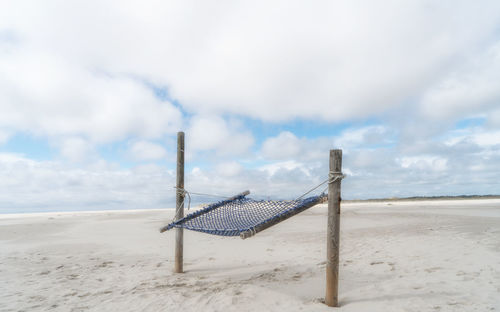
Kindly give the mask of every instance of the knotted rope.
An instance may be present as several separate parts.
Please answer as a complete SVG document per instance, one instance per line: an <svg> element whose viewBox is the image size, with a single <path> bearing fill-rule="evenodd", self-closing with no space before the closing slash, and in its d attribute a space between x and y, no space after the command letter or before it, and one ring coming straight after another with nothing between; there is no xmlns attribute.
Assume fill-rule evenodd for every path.
<svg viewBox="0 0 500 312"><path fill-rule="evenodd" d="M330 171L329 173L328 184L331 184L338 180L341 180L345 178L347 176L342 173L343 172L334 171Z"/></svg>

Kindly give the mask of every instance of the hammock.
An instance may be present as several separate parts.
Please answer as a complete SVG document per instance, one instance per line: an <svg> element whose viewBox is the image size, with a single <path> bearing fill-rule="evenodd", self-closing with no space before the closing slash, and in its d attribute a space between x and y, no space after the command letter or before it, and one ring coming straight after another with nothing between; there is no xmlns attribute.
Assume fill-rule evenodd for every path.
<svg viewBox="0 0 500 312"><path fill-rule="evenodd" d="M246 191L229 199L218 202L205 207L163 227L159 232L163 232L175 228L182 228L220 236L239 236L243 239L250 237L265 229L289 218L317 204L325 201L327 196L324 194L307 198L287 201L254 200L246 197L250 192Z"/></svg>

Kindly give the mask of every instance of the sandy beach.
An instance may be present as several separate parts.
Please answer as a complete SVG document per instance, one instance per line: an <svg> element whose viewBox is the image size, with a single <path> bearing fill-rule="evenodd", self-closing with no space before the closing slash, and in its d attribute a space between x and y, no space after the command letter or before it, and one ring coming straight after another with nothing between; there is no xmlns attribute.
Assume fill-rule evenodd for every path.
<svg viewBox="0 0 500 312"><path fill-rule="evenodd" d="M500 311L500 199L404 202L346 203L342 204L339 309L329 308L322 303L325 290L326 205L319 205L249 239L227 238L185 231L185 274L172 274L174 231L159 234L158 229L172 219L173 210L119 211L0 215L0 311L386 311Z"/></svg>

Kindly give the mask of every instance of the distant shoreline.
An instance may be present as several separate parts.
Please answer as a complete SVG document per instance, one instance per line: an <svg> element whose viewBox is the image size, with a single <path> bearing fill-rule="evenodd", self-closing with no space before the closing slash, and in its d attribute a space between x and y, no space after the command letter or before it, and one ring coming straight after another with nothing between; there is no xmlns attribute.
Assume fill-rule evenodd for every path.
<svg viewBox="0 0 500 312"><path fill-rule="evenodd" d="M465 200L488 199L500 199L500 195L459 195L457 196L423 196L403 197L399 198L399 197L386 198L364 199L343 199L342 202L352 203L363 202L385 202L390 201L388 202L407 201L422 201L445 200Z"/></svg>
<svg viewBox="0 0 500 312"><path fill-rule="evenodd" d="M459 196L419 196L395 198L397 197L389 198L361 199L342 199L342 203L358 203L381 202L427 201L452 200L465 200L500 199L500 195L461 195ZM30 211L31 210L17 212L13 211L7 212L0 212L0 216L7 216L11 217L16 216L24 216L33 215L31 216L54 214L70 214L85 213L89 214L96 213L128 212L153 211L161 211L174 209L174 207L165 207L161 208L127 209L108 209L94 210L96 209L88 210L66 210ZM190 207L195 209L203 207L203 204ZM188 212L186 208L185 212Z"/></svg>

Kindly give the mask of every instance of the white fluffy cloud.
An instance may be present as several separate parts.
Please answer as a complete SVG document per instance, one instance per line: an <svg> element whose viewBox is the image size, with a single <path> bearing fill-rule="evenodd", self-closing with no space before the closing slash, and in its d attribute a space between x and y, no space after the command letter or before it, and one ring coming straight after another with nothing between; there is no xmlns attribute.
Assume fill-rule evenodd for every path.
<svg viewBox="0 0 500 312"><path fill-rule="evenodd" d="M93 115L93 109L86 110L86 105L105 105L103 119L116 121L103 126L99 117L91 118L95 130L108 139L127 132L158 133L178 119L174 109L166 103L154 101L139 83L120 77L132 75L165 87L189 112L239 114L270 121L298 118L318 118L331 121L368 117L382 113L418 96L437 81L449 79L456 66L482 56L481 50L494 46L500 17L500 4L496 1L408 1L348 2L316 1L257 1L245 2L209 1L201 3L190 1L93 1L17 1L3 2L1 6L0 27L4 32L1 41L4 76L2 93L7 94L1 102L25 103L25 113L38 106L36 112L54 109L52 103L56 98L57 112L70 110L64 119L73 121L53 127L70 131L83 127L69 117L82 114ZM35 121L35 126L46 131L52 117L47 116L45 122L33 117L24 121L25 127ZM482 71L482 65L471 63L471 72ZM134 110L138 103L152 106L148 109ZM430 91L426 103L439 96Z"/></svg>
<svg viewBox="0 0 500 312"><path fill-rule="evenodd" d="M233 178L237 178L244 168L241 164L235 161L232 161L228 162L218 163L215 169L216 174L224 177Z"/></svg>
<svg viewBox="0 0 500 312"><path fill-rule="evenodd" d="M380 125L369 126L348 128L342 131L337 135L319 137L311 139L305 138L299 138L294 134L288 131L284 131L274 137L269 137L263 142L260 154L265 160L289 160L298 159L304 161L315 161L325 159L329 149L342 149L346 152L354 151L358 149L372 149L396 143L395 134L396 130Z"/></svg>
<svg viewBox="0 0 500 312"><path fill-rule="evenodd" d="M77 137L70 138L66 138L62 140L59 144L61 155L67 159L73 162L82 162L96 157L96 153L93 147L89 142L84 139Z"/></svg>
<svg viewBox="0 0 500 312"><path fill-rule="evenodd" d="M395 130L382 125L375 125L371 126L368 126L356 128L350 128L345 130L338 136L334 137L334 146L338 148L348 149L367 148L371 148L396 143L395 134Z"/></svg>
<svg viewBox="0 0 500 312"><path fill-rule="evenodd" d="M446 75L439 82L424 93L422 97L422 112L425 118L433 121L437 121L445 119L454 119L473 114L487 114L492 111L497 111L500 104L500 89L499 85L500 77L500 42L497 37L497 43L483 51L479 52L472 58L463 64L456 64L456 67Z"/></svg>
<svg viewBox="0 0 500 312"><path fill-rule="evenodd" d="M157 137L174 131L180 126L182 118L178 109L168 102L161 101L141 82L124 75L111 76L105 73L78 66L66 60L60 60L57 56L20 52L21 53L0 57L0 107L2 111L0 118L0 125L5 128L20 131L30 132L42 136L52 137L65 136L83 136L97 143L106 143L125 138L130 135L142 137Z"/></svg>
<svg viewBox="0 0 500 312"><path fill-rule="evenodd" d="M280 133L277 137L273 137L269 138L263 143L262 148L262 153L264 157L271 159L285 159L296 158L301 152L304 148L303 143L292 133L288 131L285 131Z"/></svg>
<svg viewBox="0 0 500 312"><path fill-rule="evenodd" d="M54 210L59 211L88 209L137 209L171 207L175 192L165 192L165 186L174 185L175 179L172 173L158 167L139 168L132 170L114 168L104 163L82 168L69 168L57 162L49 161L35 161L16 154L0 153L0 175L9 177L9 179L0 179L0 188L4 191L0 192L0 212L13 212Z"/></svg>
<svg viewBox="0 0 500 312"><path fill-rule="evenodd" d="M9 138L9 134L7 132L3 131L0 130L0 145L6 142Z"/></svg>
<svg viewBox="0 0 500 312"><path fill-rule="evenodd" d="M162 146L158 144L150 142L144 141L139 141L133 143L130 147L130 153L133 158L137 160L142 160L146 161L151 160L158 160L166 157L167 153L166 149Z"/></svg>
<svg viewBox="0 0 500 312"><path fill-rule="evenodd" d="M398 160L402 168L414 168L418 170L425 171L443 171L447 169L447 159L439 157L433 156L415 156L411 157L403 157Z"/></svg>
<svg viewBox="0 0 500 312"><path fill-rule="evenodd" d="M237 122L231 123L218 116L212 115L198 115L191 118L190 125L186 132L186 140L189 140L186 149L190 149L196 151L205 151L210 150L219 155L242 155L248 152L250 148L254 143L253 135L249 131L242 128Z"/></svg>
<svg viewBox="0 0 500 312"><path fill-rule="evenodd" d="M425 195L496 194L498 186L497 179L493 173L500 169L500 155L497 131L492 131L476 126L447 132L431 141L417 142L408 142L402 145L397 139L397 130L380 125L346 129L337 136L310 139L300 138L289 132L285 132L264 142L262 154L269 163L260 167L268 176L267 181L274 181L278 176L287 177L294 185L270 183L268 187L277 192L286 192L286 188L290 187L298 191L300 184L304 187L313 185L328 175L328 150L334 148L342 148L344 152L343 171L349 175L344 182L343 194L345 198L366 198ZM286 144L293 146L288 150L300 150L297 152L280 154L280 150L287 150Z"/></svg>
<svg viewBox="0 0 500 312"><path fill-rule="evenodd" d="M488 130L478 127L470 129L464 129L452 132L451 136L447 139L445 143L449 146L455 146L462 143L472 143L476 145L481 150L485 148L491 147L500 146L500 130Z"/></svg>

